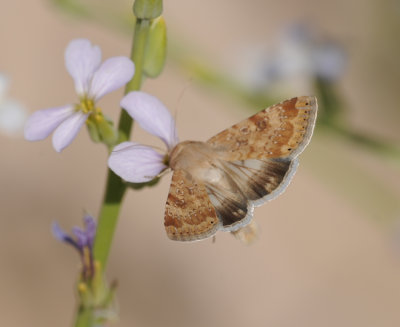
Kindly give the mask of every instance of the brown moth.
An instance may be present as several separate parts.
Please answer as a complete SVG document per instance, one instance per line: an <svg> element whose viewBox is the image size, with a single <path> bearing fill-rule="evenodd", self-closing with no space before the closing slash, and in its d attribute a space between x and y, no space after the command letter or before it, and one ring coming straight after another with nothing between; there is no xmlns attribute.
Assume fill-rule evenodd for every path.
<svg viewBox="0 0 400 327"><path fill-rule="evenodd" d="M176 145L170 153L168 166L173 170L173 174L165 211L165 227L168 237L173 240L184 241L196 241L213 236L218 230L235 232L251 223L254 208L276 197L284 191L294 174L298 164L298 156L308 144L312 135L317 114L317 101L315 97L303 96L290 99L272 106L229 128L210 138L207 142L185 141Z"/></svg>

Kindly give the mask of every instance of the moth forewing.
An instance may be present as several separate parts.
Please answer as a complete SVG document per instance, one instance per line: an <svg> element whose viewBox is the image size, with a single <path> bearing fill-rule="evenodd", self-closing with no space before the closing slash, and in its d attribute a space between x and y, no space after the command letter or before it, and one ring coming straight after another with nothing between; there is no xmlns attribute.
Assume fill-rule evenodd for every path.
<svg viewBox="0 0 400 327"><path fill-rule="evenodd" d="M171 182L170 190L168 195L165 212L165 219L164 224L168 237L173 240L186 241L193 241L203 239L214 235L219 228L220 222L216 215L215 210L209 199L203 183L197 181L187 172L181 169L174 171Z"/></svg>

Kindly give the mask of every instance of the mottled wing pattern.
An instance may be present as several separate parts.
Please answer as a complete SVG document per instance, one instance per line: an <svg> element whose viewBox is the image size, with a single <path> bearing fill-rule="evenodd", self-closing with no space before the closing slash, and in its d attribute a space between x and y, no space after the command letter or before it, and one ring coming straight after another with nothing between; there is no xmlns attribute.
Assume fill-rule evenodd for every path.
<svg viewBox="0 0 400 327"><path fill-rule="evenodd" d="M315 122L317 110L317 102L315 97L305 96L293 98L272 106L233 126L225 130L208 140L207 143L212 146L229 160L263 159L266 158L289 157L294 158L303 150L310 140Z"/></svg>
<svg viewBox="0 0 400 327"><path fill-rule="evenodd" d="M222 222L222 230L235 232L245 226L251 221L254 207L274 198L283 192L294 174L298 164L297 157L303 150L309 142L314 128L317 111L317 103L315 97L304 96L291 99L270 107L218 134L206 142L211 145L218 155L224 172L233 182L233 188L228 190L216 184L211 187L206 183L207 190L218 216ZM230 195L236 192L241 194L241 198L245 198L247 210L236 211L230 212L231 208L235 208L236 198ZM216 201L214 196L215 192L219 195ZM242 201L242 208L245 206Z"/></svg>
<svg viewBox="0 0 400 327"><path fill-rule="evenodd" d="M193 179L191 175L183 170L176 170L172 177L170 189L167 200L165 214L165 220L164 224L168 237L173 240L188 241L192 241L206 238L215 234L221 224L211 203L204 184Z"/></svg>

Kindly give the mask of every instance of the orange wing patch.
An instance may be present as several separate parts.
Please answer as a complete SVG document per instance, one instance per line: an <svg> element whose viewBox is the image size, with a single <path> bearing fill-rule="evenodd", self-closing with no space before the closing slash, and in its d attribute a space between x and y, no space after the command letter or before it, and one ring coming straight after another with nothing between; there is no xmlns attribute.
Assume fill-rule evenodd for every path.
<svg viewBox="0 0 400 327"><path fill-rule="evenodd" d="M170 189L167 200L165 214L165 220L164 224L168 237L173 240L186 241L191 241L203 239L214 235L219 228L221 224L211 203L204 185L200 182L195 181L190 174L182 170L176 170L172 177Z"/></svg>
<svg viewBox="0 0 400 327"><path fill-rule="evenodd" d="M308 143L311 137L315 123L317 108L316 97L303 96L287 100L279 104L274 105L227 129L218 134L207 141L217 151L222 155L222 159L227 160L263 159L267 158L288 157L295 157L300 154Z"/></svg>

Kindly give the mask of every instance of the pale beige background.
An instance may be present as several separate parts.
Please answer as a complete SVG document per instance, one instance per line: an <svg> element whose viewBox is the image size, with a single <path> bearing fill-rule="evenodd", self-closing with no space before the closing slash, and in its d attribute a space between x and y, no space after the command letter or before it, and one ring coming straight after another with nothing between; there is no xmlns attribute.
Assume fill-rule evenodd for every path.
<svg viewBox="0 0 400 327"><path fill-rule="evenodd" d="M327 136L317 135L303 156L301 165L291 185L283 196L256 210L255 216L262 229L260 241L250 247L245 247L228 234L218 233L215 245L209 240L189 245L168 241L163 228L163 212L170 176L165 176L157 187L127 194L111 254L108 277L119 281L120 326L191 327L215 326L334 327L395 327L400 325L400 252L395 241L395 229L396 207L389 212L383 195L377 203L370 184L363 184L359 171L378 180L395 200L400 194L398 162L382 159ZM86 131L82 131L74 143L60 155L54 151L49 140L31 144L20 138L10 139L0 135L0 164L0 326L70 327L75 303L73 287L79 266L78 256L72 250L54 240L50 232L51 221L58 220L65 229L80 224L84 209L97 215L103 188L107 154L103 146L90 144ZM179 37L201 49L203 57L226 70L240 64L241 53L250 45L271 42L279 29L296 19L308 19L347 45L351 61L340 87L352 110L350 114L354 126L379 134L396 142L400 141L397 97L399 69L392 54L397 52L392 38L398 25L392 23L400 10L395 1L284 1L168 0L165 4L165 17L170 28L170 37ZM75 37L84 37L101 46L105 57L130 53L130 38L99 24L78 20L58 11L47 1L2 1L0 5L0 70L12 77L11 95L23 102L32 111L75 101L72 82L63 65L63 52L68 42ZM179 105L178 126L180 139L205 139L247 115L246 107L191 83L180 102L179 96L190 80L170 63L160 78L146 82L144 89L156 95L173 111ZM103 99L101 105L110 116L118 117L118 102L122 94L122 90ZM134 137L145 143L158 142L136 127ZM353 164L347 173L342 157ZM129 10L129 0L119 4Z"/></svg>

